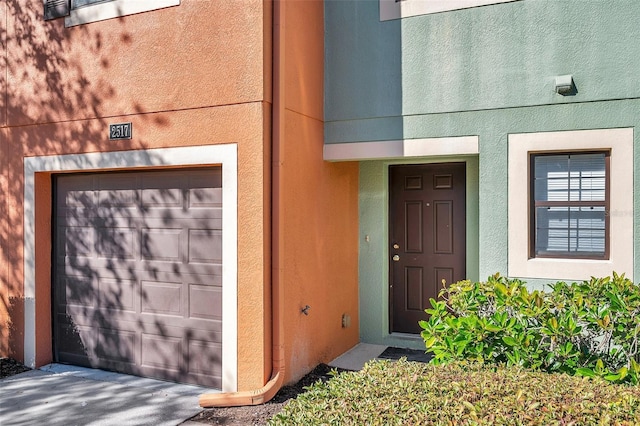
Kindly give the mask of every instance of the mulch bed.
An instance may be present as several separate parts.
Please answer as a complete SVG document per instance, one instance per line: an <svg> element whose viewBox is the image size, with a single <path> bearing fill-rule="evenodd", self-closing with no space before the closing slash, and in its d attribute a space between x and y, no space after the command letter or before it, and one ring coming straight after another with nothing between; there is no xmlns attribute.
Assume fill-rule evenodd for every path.
<svg viewBox="0 0 640 426"><path fill-rule="evenodd" d="M268 420L280 411L290 399L294 399L300 394L306 392L305 388L320 380L325 381L331 378L329 372L333 369L325 364L321 364L293 385L282 387L272 400L262 405L242 407L215 408L207 409L190 419L193 422L208 424L232 426L249 426L266 425ZM341 372L348 370L336 369Z"/></svg>
<svg viewBox="0 0 640 426"><path fill-rule="evenodd" d="M0 379L7 377L24 372L31 369L27 367L11 358L0 357Z"/></svg>

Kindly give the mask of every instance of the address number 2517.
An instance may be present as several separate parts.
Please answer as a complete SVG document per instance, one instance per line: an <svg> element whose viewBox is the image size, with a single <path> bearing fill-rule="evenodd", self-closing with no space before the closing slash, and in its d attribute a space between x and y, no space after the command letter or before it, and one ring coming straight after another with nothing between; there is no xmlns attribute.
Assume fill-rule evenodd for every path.
<svg viewBox="0 0 640 426"><path fill-rule="evenodd" d="M127 122L129 123L125 123L111 124L109 126L109 140L129 139L133 138L132 137L132 122Z"/></svg>

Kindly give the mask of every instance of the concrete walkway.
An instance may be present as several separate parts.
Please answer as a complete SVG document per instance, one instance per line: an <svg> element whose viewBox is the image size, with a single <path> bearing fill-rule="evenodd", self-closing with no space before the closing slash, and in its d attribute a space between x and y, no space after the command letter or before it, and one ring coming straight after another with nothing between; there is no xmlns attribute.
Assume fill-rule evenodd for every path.
<svg viewBox="0 0 640 426"><path fill-rule="evenodd" d="M379 345L363 343L359 343L351 349L329 363L329 367L341 368L354 371L361 370L366 362L376 359L385 359L396 360L403 356L410 361L427 362L431 359L431 355L425 354L425 349L414 349L391 347Z"/></svg>
<svg viewBox="0 0 640 426"><path fill-rule="evenodd" d="M184 385L98 370L57 364L50 365L0 380L0 426L45 425L49 426L112 425L122 426L133 425L173 426L181 424L201 411L198 401L199 394L218 391L196 386ZM331 362L329 366L351 370L360 370L367 361L385 356L386 346L361 343Z"/></svg>
<svg viewBox="0 0 640 426"><path fill-rule="evenodd" d="M387 348L388 346L363 343L359 343L350 350L335 359L328 364L330 367L339 368L355 371L361 370L365 363L371 360L378 358Z"/></svg>
<svg viewBox="0 0 640 426"><path fill-rule="evenodd" d="M91 369L55 364L51 364L40 369L30 371L0 380L0 426L29 425L65 426L80 425L159 425L174 426L201 412L197 399L201 393L217 391L196 386L184 385Z"/></svg>

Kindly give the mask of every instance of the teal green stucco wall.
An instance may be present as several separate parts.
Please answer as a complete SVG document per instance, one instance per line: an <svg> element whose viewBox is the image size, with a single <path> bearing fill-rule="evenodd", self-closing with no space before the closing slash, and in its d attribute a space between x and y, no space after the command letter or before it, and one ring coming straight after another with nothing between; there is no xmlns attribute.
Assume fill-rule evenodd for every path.
<svg viewBox="0 0 640 426"><path fill-rule="evenodd" d="M468 212L468 220L476 224L477 251L467 255L474 258L476 279L507 270L508 134L602 128L637 127L640 122L640 2L633 0L526 0L383 22L378 20L378 2L374 0L336 1L325 2L325 144L477 135L479 139L479 155L468 164L472 170L475 166L476 210ZM387 264L387 191L386 170L392 160L360 163L360 309L361 339L366 342L388 344L403 343L402 336L388 335ZM576 96L562 96L554 93L554 76L572 74L577 88ZM634 149L633 187L640 188L640 150ZM640 243L634 239L634 278L640 279ZM447 159L428 158L410 160L414 162L443 161ZM537 288L549 280L528 280ZM634 197L634 211L640 211L639 197ZM633 234L640 224L634 212ZM638 132L634 132L634 146L640 144Z"/></svg>
<svg viewBox="0 0 640 426"><path fill-rule="evenodd" d="M426 137L414 127L407 127L402 117L430 114L446 114L460 112L633 98L640 96L640 79L636 77L640 62L640 3L635 0L525 0L382 22L378 18L378 0L328 0L325 4L325 139L327 143ZM576 96L558 96L553 89L554 76L573 73L578 91ZM446 134L458 133L459 121L453 116Z"/></svg>

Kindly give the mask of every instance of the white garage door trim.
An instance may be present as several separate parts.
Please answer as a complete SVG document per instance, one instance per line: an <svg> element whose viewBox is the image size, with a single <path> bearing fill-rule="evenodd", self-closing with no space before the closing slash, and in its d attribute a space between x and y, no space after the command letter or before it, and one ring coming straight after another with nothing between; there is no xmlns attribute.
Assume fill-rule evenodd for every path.
<svg viewBox="0 0 640 426"><path fill-rule="evenodd" d="M115 170L168 166L185 166L222 165L223 205L223 321L222 392L233 392L237 391L237 144L216 145L138 150L52 156L26 157L24 161L24 297L25 320L24 349L25 364L34 368L36 356L35 265L35 174L41 172L59 172Z"/></svg>

